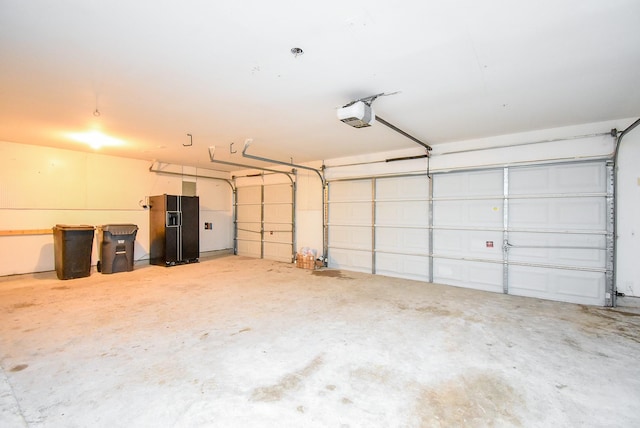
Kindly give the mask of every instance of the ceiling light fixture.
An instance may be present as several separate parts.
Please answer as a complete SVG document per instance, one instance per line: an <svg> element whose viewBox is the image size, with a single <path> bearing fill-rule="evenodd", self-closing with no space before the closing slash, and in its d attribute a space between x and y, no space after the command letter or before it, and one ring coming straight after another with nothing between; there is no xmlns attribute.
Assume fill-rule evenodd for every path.
<svg viewBox="0 0 640 428"><path fill-rule="evenodd" d="M304 54L304 52L301 48L297 47L293 47L292 49L291 47L291 52L294 56L296 58Z"/></svg>
<svg viewBox="0 0 640 428"><path fill-rule="evenodd" d="M95 150L98 150L103 147L108 147L121 146L125 144L123 140L103 134L102 132L95 130L91 131L85 132L70 133L66 134L68 138L79 143L83 143L88 145Z"/></svg>

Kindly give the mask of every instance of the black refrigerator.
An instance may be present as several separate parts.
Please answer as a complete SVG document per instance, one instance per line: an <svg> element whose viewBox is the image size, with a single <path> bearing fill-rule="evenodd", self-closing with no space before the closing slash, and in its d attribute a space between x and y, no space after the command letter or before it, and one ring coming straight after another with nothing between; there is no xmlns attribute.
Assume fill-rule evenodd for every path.
<svg viewBox="0 0 640 428"><path fill-rule="evenodd" d="M149 196L150 234L150 264L168 266L177 264L197 262L199 257L199 198L195 196L165 195Z"/></svg>

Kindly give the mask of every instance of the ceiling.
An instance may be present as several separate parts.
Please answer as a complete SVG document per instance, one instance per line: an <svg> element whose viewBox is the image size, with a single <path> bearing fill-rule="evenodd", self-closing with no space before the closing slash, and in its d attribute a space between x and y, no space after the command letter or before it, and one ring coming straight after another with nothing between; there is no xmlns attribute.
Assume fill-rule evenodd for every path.
<svg viewBox="0 0 640 428"><path fill-rule="evenodd" d="M244 140L252 138L251 154L295 163L416 147L414 142L379 124L359 130L338 122L335 109L355 99L379 93L399 93L374 100L373 107L377 115L432 146L453 141L640 116L640 25L639 0L437 1L265 1L72 0L46 1L0 0L0 140L81 150L96 150L73 140L69 134L96 130L119 140L121 145L102 147L99 153L210 168L208 147L215 146L216 159L255 165L241 155ZM291 48L302 48L303 55L293 56Z"/></svg>

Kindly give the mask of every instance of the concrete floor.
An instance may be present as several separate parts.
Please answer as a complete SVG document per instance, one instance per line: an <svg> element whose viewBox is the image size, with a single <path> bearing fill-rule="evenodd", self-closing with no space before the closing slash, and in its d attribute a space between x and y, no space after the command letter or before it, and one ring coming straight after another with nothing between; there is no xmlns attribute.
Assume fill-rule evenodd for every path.
<svg viewBox="0 0 640 428"><path fill-rule="evenodd" d="M0 278L0 425L4 427L442 427L559 426L640 427L640 316L635 312L566 304L335 270L307 271L290 264L228 256L169 268L141 265L131 272L60 281L53 272Z"/></svg>

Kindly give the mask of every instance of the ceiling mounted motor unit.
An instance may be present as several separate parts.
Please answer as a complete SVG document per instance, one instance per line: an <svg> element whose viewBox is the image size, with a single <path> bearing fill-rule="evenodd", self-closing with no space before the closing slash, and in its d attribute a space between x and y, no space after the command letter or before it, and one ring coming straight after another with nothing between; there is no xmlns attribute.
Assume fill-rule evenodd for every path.
<svg viewBox="0 0 640 428"><path fill-rule="evenodd" d="M338 119L351 126L357 128L369 127L375 122L375 115L371 106L363 101L358 101L347 105L337 110Z"/></svg>

